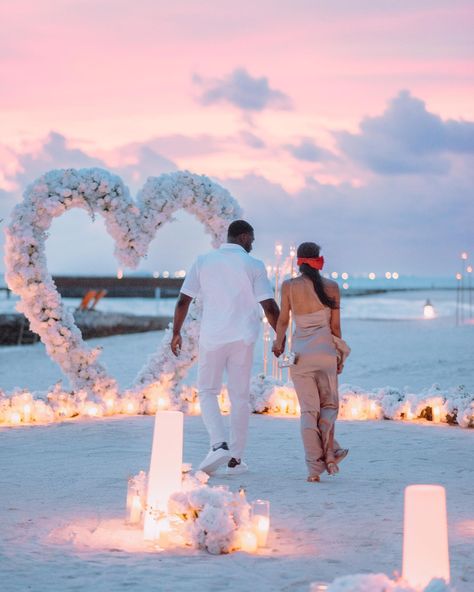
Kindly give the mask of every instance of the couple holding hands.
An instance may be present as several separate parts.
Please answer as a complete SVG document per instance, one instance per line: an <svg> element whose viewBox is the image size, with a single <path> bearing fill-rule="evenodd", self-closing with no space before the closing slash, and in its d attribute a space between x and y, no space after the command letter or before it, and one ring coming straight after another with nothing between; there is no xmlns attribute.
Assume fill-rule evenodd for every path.
<svg viewBox="0 0 474 592"><path fill-rule="evenodd" d="M301 410L301 430L309 481L318 482L324 470L333 475L338 472L338 464L348 453L347 449L340 448L334 437L335 423L338 412L338 375L350 350L341 338L339 289L337 283L322 277L320 273L324 263L319 246L310 242L301 243L297 250L298 277L283 282L281 289L281 310L275 301L264 263L250 256L254 239L254 230L248 222L238 219L230 224L226 243L219 248L197 258L186 277L175 308L171 349L178 356L181 345L181 328L192 300L199 296L203 306L199 344L198 371L198 388L202 417L210 437L210 450L198 468L210 474L225 464L227 474L239 474L249 469L243 459L249 423L249 394L254 345L258 337L260 326L260 306L276 334L272 350L277 358L284 352L291 311L295 326L292 344L296 362L289 367ZM225 370L227 374L227 385L231 405L229 438L217 403Z"/></svg>

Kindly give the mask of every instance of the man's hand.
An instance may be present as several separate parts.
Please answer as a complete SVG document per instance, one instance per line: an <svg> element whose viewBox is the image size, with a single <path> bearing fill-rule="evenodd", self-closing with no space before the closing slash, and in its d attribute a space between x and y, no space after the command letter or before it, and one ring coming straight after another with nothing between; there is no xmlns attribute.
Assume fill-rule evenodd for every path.
<svg viewBox="0 0 474 592"><path fill-rule="evenodd" d="M175 356L178 356L180 352L182 344L182 340L180 332L188 311L192 299L193 298L181 292L175 307L173 325L173 336L170 345L171 350Z"/></svg>
<svg viewBox="0 0 474 592"><path fill-rule="evenodd" d="M175 335L174 333L171 342L170 347L174 355L177 356L179 355L182 345L182 338L180 333L176 333Z"/></svg>

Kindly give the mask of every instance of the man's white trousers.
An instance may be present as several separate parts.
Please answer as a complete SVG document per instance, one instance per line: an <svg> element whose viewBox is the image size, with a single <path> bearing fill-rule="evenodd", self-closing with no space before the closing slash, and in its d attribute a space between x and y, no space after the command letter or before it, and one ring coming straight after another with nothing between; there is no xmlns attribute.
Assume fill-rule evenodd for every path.
<svg viewBox="0 0 474 592"><path fill-rule="evenodd" d="M198 385L200 404L202 417L209 434L211 446L223 442L228 442L232 457L239 459L243 457L247 436L250 410L249 403L250 378L252 366L254 343L249 344L243 341L237 341L231 343L220 345L212 349L200 345L198 364ZM230 433L228 438L218 403L218 395L221 393L224 371L227 373L227 386L231 405L230 424Z"/></svg>

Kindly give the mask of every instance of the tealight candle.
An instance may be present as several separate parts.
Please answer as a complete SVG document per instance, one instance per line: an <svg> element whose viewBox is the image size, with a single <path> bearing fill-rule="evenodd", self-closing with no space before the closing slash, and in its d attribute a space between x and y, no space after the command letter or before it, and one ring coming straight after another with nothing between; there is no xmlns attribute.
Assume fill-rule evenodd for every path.
<svg viewBox="0 0 474 592"><path fill-rule="evenodd" d="M13 425L19 425L21 422L21 417L20 413L16 411L12 411L10 415L10 423Z"/></svg>
<svg viewBox="0 0 474 592"><path fill-rule="evenodd" d="M157 402L157 408L161 410L162 410L166 409L167 403L166 399L163 397L158 397Z"/></svg>
<svg viewBox="0 0 474 592"><path fill-rule="evenodd" d="M258 547L257 536L251 531L244 531L241 535L241 548L244 552L251 553L255 553Z"/></svg>

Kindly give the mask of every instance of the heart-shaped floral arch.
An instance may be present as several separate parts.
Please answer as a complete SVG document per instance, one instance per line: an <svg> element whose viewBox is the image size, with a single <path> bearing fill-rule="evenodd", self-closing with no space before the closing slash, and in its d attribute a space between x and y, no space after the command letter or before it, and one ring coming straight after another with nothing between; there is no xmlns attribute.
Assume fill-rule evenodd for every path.
<svg viewBox="0 0 474 592"><path fill-rule="evenodd" d="M171 219L174 212L182 209L194 215L212 237L212 246L217 247L224 241L229 222L242 216L240 206L228 191L207 177L181 171L148 178L136 201L132 200L128 189L119 177L99 168L54 170L43 175L25 190L23 201L15 207L10 224L6 232L6 280L11 290L22 298L16 308L28 318L32 330L38 334L45 345L48 354L60 367L76 391L81 391L85 397L105 403L115 400L118 394L118 385L98 359L101 349L87 347L70 311L65 307L48 270L45 252L45 245L52 220L73 208L83 208L93 216L97 214L103 215L107 230L115 241L115 254L122 266L134 268L146 254L150 243L161 226ZM158 382L170 389L176 387L196 357L200 314L199 303L194 302L183 328L183 349L179 358L174 357L169 350L170 333L168 329L159 347L140 372L131 391L146 392L147 387Z"/></svg>

